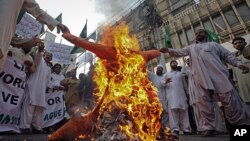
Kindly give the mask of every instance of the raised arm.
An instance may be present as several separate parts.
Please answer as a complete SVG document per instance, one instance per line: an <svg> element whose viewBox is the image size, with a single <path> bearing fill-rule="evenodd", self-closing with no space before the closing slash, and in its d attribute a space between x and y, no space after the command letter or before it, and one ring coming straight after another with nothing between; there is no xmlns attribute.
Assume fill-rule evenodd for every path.
<svg viewBox="0 0 250 141"><path fill-rule="evenodd" d="M176 49L166 48L162 48L161 47L160 52L165 53L170 53L168 54L172 57L182 57L190 55L189 54L189 46L186 47L181 49Z"/></svg>
<svg viewBox="0 0 250 141"><path fill-rule="evenodd" d="M46 24L50 30L53 30L55 26L56 26L60 23L52 17L43 10L40 7L38 3L34 0L24 0L23 6L22 6L25 10L26 11L36 18L39 22Z"/></svg>
<svg viewBox="0 0 250 141"><path fill-rule="evenodd" d="M141 51L140 53L144 58L146 62L147 62L157 57L159 57L161 52L158 50L151 50L147 51Z"/></svg>
<svg viewBox="0 0 250 141"><path fill-rule="evenodd" d="M106 46L99 44L91 42L88 41L81 38L75 36L67 32L65 32L62 36L67 40L72 43L84 49L88 50L92 52L97 56L102 59L105 59L112 60L116 59L116 50L112 47Z"/></svg>

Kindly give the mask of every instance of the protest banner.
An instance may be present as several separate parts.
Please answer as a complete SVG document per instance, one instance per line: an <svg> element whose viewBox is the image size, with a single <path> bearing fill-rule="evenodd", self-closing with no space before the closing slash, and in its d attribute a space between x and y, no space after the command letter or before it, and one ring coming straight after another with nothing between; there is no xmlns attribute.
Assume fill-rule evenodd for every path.
<svg viewBox="0 0 250 141"><path fill-rule="evenodd" d="M61 121L65 116L66 108L64 100L65 91L48 91L50 92L46 93L46 100L47 106L45 111L44 112L43 122L42 127L45 128L53 125Z"/></svg>
<svg viewBox="0 0 250 141"><path fill-rule="evenodd" d="M0 115L0 132L9 131L13 131L19 133L20 133L19 126L20 125L21 107L22 101L23 103L24 90L26 83L26 79L25 66L18 61L11 57L8 57L6 60L5 65L1 71L0 72L0 108L1 106Z"/></svg>

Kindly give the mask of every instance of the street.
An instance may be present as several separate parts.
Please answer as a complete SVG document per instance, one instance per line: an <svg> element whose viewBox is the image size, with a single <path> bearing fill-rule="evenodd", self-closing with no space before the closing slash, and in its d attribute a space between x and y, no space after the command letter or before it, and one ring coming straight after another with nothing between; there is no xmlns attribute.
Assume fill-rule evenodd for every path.
<svg viewBox="0 0 250 141"><path fill-rule="evenodd" d="M0 139L0 141L47 141L47 138L48 134L34 134L30 135L0 135L3 139ZM198 135L180 135L180 140L178 141L229 141L229 135L222 135L214 137L207 137L205 138Z"/></svg>

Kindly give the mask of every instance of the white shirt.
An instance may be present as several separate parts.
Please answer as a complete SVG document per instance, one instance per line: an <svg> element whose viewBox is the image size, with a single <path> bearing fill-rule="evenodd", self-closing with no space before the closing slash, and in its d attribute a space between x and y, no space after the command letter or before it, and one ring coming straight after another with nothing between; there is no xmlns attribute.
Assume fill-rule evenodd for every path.
<svg viewBox="0 0 250 141"><path fill-rule="evenodd" d="M166 86L166 90L168 105L170 109L174 109L176 108L181 109L185 109L189 106L187 104L186 89L186 84L185 77L183 73L178 71L170 71L172 72L167 72L164 76L164 77L161 82L162 84ZM167 78L171 78L171 82L167 83L165 83Z"/></svg>
<svg viewBox="0 0 250 141"><path fill-rule="evenodd" d="M170 56L175 57L180 57L189 56L190 60L190 70L191 76L195 82L195 84L199 84L201 86L205 89L213 90L217 93L224 93L228 92L233 89L233 85L231 83L228 78L229 77L229 73L227 68L224 63L226 63L230 64L234 66L238 66L243 63L239 62L234 55L234 54L229 51L219 44L218 44L214 42L207 42L203 43L200 43L191 45L181 49L169 49L169 52Z"/></svg>
<svg viewBox="0 0 250 141"><path fill-rule="evenodd" d="M64 75L53 73L51 75L51 82L49 83L51 83L50 87L53 88L55 86L60 86L61 81L65 79Z"/></svg>

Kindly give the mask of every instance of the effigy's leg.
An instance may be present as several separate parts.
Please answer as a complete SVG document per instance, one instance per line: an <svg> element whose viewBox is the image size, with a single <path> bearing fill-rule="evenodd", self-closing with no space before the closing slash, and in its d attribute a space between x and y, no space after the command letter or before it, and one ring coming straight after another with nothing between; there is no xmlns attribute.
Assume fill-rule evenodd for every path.
<svg viewBox="0 0 250 141"><path fill-rule="evenodd" d="M107 87L104 94L98 104L91 112L84 116L80 116L72 117L69 121L56 131L50 135L48 137L48 141L66 141L73 140L81 135L90 135L92 132L98 119L100 108L101 110L101 106L105 98L108 94L108 87Z"/></svg>

